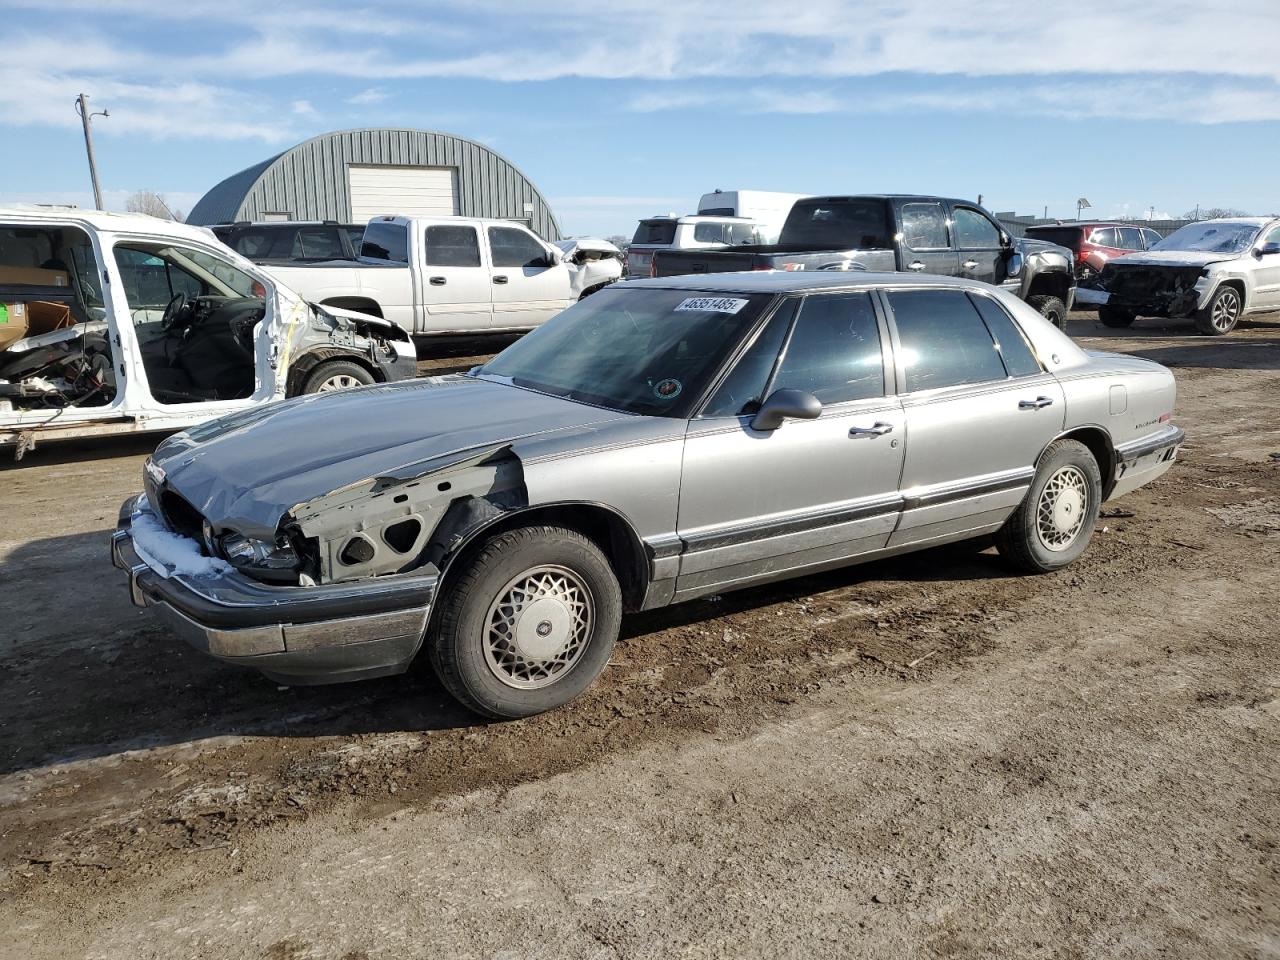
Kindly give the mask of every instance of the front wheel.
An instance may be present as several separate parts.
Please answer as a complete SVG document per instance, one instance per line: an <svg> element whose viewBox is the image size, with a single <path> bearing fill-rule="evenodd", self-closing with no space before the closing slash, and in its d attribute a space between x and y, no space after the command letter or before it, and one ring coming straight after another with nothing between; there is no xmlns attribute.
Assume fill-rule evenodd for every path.
<svg viewBox="0 0 1280 960"><path fill-rule="evenodd" d="M1060 330L1065 330L1067 317L1067 311L1065 303L1059 298L1055 296L1046 296L1040 295L1027 298L1027 302L1056 327Z"/></svg>
<svg viewBox="0 0 1280 960"><path fill-rule="evenodd" d="M1198 330L1205 335L1220 336L1230 333L1236 326L1242 312L1242 297L1235 287L1224 285L1218 289L1204 309L1196 312L1195 323Z"/></svg>
<svg viewBox="0 0 1280 960"><path fill-rule="evenodd" d="M1134 311L1123 308L1104 304L1099 307L1099 321L1108 328L1126 328L1133 324L1136 318Z"/></svg>
<svg viewBox="0 0 1280 960"><path fill-rule="evenodd" d="M576 531L550 526L519 528L493 536L476 553L443 598L439 619L429 645L431 662L442 683L457 700L479 714L498 719L516 719L554 709L577 697L598 677L608 663L621 624L622 602L618 580L605 556L591 540Z"/></svg>
<svg viewBox="0 0 1280 960"><path fill-rule="evenodd" d="M1077 559L1087 546L1095 526L1100 506L1102 483L1098 465L1091 451L1082 443L1072 440L1058 440L1046 449L1026 497L998 534L996 540L999 553L1014 569L1029 573L1043 573L1062 568Z"/></svg>
<svg viewBox="0 0 1280 960"><path fill-rule="evenodd" d="M375 379L372 373L362 365L353 361L335 360L319 364L307 377L302 392L306 394L342 390L374 383Z"/></svg>

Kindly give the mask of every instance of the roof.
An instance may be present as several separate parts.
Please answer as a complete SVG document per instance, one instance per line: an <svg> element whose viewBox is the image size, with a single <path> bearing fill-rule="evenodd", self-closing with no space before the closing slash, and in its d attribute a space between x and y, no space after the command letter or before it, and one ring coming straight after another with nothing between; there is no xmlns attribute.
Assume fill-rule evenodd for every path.
<svg viewBox="0 0 1280 960"><path fill-rule="evenodd" d="M626 287L689 290L716 293L789 293L831 288L846 288L852 286L934 286L943 288L970 289L990 288L988 284L964 278L894 272L852 271L749 271L656 278L628 279L619 282Z"/></svg>
<svg viewBox="0 0 1280 960"><path fill-rule="evenodd" d="M207 228L137 213L121 213L75 208L36 208L10 207L0 209L0 220L13 221L64 223L80 224L101 232L133 232L159 235L172 238L186 237L207 243L212 237Z"/></svg>

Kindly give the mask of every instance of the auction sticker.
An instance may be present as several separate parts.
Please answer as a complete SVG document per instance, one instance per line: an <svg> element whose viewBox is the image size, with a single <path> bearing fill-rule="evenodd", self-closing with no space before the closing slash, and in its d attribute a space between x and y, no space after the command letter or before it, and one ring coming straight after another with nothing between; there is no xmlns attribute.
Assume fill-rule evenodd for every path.
<svg viewBox="0 0 1280 960"><path fill-rule="evenodd" d="M675 311L686 311L709 312L729 314L736 314L750 301L746 299L706 297L697 297L695 298L687 298L675 307Z"/></svg>

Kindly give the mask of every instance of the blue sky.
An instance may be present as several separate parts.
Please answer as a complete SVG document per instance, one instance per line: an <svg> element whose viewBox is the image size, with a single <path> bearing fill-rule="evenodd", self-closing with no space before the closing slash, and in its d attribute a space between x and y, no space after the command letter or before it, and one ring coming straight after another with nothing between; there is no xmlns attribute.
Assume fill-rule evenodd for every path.
<svg viewBox="0 0 1280 960"><path fill-rule="evenodd" d="M74 97L82 91L112 115L94 126L106 205L120 209L130 191L154 188L183 210L221 178L312 135L357 126L404 126L443 130L486 142L520 166L550 200L566 233L630 233L638 216L692 209L699 195L717 187L812 193L914 191L982 198L991 209L1073 216L1077 196L1089 197L1098 216L1180 214L1198 204L1280 212L1280 3L1275 0L1113 0L1098 10L1085 5L982 4L963 7L934 0L769 2L692 0L385 3L109 0L0 0L4 41L0 61L0 202L92 202Z"/></svg>

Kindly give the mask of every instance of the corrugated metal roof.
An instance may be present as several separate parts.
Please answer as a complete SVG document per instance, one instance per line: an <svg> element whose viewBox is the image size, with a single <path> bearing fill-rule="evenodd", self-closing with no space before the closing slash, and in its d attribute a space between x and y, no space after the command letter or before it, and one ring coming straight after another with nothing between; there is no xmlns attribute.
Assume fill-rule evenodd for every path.
<svg viewBox="0 0 1280 960"><path fill-rule="evenodd" d="M376 128L338 131L318 136L223 180L194 206L187 220L199 224L261 219L267 213L288 213L294 220L331 219L346 222L352 217L346 168L353 164L435 166L456 167L458 214L466 216L527 219L536 233L551 241L560 238L558 223L544 197L520 170L492 149L468 139L434 131Z"/></svg>

